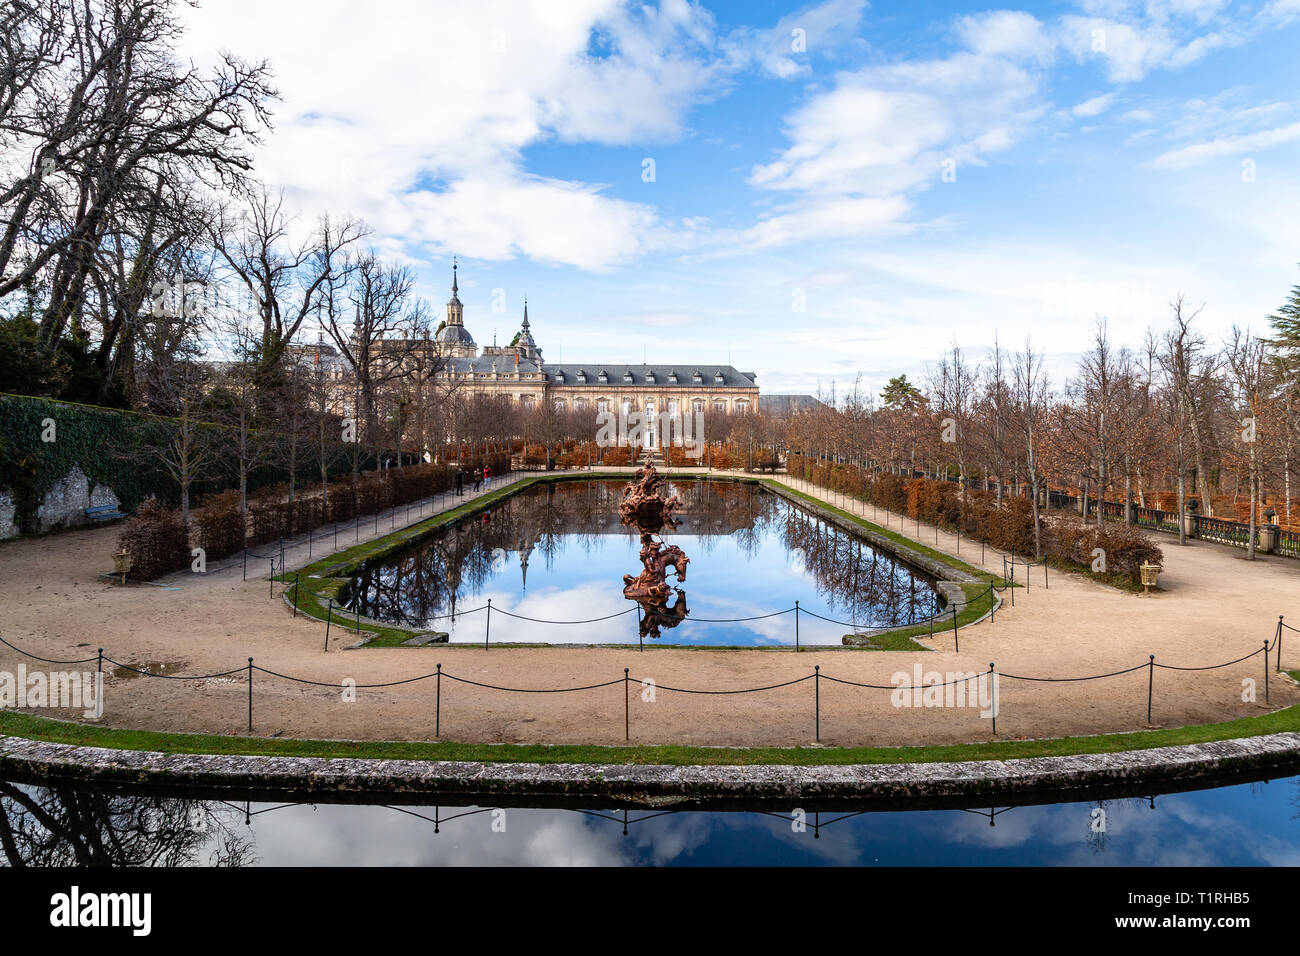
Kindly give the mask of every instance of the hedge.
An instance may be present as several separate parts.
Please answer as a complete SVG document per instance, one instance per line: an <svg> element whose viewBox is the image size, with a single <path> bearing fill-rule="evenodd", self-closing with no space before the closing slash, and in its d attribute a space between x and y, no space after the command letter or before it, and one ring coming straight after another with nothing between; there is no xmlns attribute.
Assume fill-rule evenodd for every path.
<svg viewBox="0 0 1300 956"><path fill-rule="evenodd" d="M957 484L925 478L906 479L890 474L873 475L856 465L816 460L792 452L788 459L787 471L810 482L951 531L959 530L967 537L984 540L998 550L1032 558L1035 554L1034 518L1031 500L1022 496L1004 497L1000 507L993 493L968 487L963 497ZM1043 556L1069 568L1091 571L1098 547L1105 552L1104 575L1136 585L1140 582L1140 565L1145 562L1159 563L1163 557L1161 549L1140 530L1120 524L1108 524L1100 528L1060 518L1050 523L1040 516L1038 537Z"/></svg>

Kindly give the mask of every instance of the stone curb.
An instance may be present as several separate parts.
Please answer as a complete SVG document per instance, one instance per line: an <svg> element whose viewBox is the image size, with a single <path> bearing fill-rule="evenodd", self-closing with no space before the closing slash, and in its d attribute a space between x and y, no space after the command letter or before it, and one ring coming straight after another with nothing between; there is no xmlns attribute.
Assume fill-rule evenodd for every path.
<svg viewBox="0 0 1300 956"><path fill-rule="evenodd" d="M889 801L1065 793L1105 787L1197 781L1251 770L1293 772L1300 763L1300 733L1287 733L1105 754L956 762L803 766L781 765L645 765L504 763L265 756L190 755L77 746L0 735L0 772L33 783L89 783L214 791L258 791L348 799L367 794L422 794L455 797L604 798L649 805L707 801L830 799Z"/></svg>

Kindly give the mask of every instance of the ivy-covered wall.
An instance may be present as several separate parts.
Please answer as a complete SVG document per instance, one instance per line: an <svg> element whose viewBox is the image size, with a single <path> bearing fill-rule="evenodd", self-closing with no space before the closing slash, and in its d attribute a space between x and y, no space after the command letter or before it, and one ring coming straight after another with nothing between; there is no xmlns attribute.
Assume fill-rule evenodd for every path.
<svg viewBox="0 0 1300 956"><path fill-rule="evenodd" d="M25 534L36 530L36 514L47 491L76 468L80 468L91 484L109 487L127 510L132 510L151 494L173 504L180 492L159 461L141 450L161 445L173 431L170 422L152 416L31 397L0 395L0 494L8 493L13 509L12 523Z"/></svg>

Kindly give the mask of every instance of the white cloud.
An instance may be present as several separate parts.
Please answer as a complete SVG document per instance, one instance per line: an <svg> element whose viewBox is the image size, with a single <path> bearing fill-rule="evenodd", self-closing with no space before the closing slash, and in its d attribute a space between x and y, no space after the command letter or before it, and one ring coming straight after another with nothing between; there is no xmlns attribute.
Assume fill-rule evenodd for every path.
<svg viewBox="0 0 1300 956"><path fill-rule="evenodd" d="M1070 15L1061 18L1061 44L1082 63L1093 57L1103 57L1107 64L1109 79L1118 82L1127 82L1141 79L1152 69L1164 61L1176 49L1176 45L1162 26L1143 29L1133 25L1103 18Z"/></svg>
<svg viewBox="0 0 1300 956"><path fill-rule="evenodd" d="M772 162L753 166L748 182L759 189L791 194L792 201L740 236L745 242L767 245L807 238L852 235L898 228L912 207L908 195L942 181L944 172L984 163L987 156L1015 143L1044 108L1038 101L1038 79L1023 66L1001 56L964 51L943 59L906 62L838 74L834 88L816 95L786 119L786 135L791 144Z"/></svg>
<svg viewBox="0 0 1300 956"><path fill-rule="evenodd" d="M962 17L956 22L956 32L968 48L977 54L1046 62L1052 58L1056 43L1041 22L1030 14L1018 11L1000 10Z"/></svg>
<svg viewBox="0 0 1300 956"><path fill-rule="evenodd" d="M650 206L605 198L596 186L524 175L513 170L498 175L478 175L462 178L439 191L412 191L399 198L407 216L402 234L411 239L425 241L432 246L476 258L495 260L521 256L549 264L566 264L597 271L634 257L667 232Z"/></svg>
<svg viewBox="0 0 1300 956"><path fill-rule="evenodd" d="M1181 170L1225 156L1242 154L1265 149L1300 140L1300 122L1282 127L1239 136L1227 136L1168 151L1155 158L1149 165L1158 168Z"/></svg>
<svg viewBox="0 0 1300 956"><path fill-rule="evenodd" d="M1163 132L1163 138L1169 146L1147 164L1153 168L1183 170L1227 156L1251 153L1294 142L1300 130L1300 103L1276 101L1249 104L1242 102L1249 91L1244 88L1231 88L1207 99L1195 98L1184 103L1180 114L1171 121Z"/></svg>
<svg viewBox="0 0 1300 956"><path fill-rule="evenodd" d="M273 184L286 184L288 197L308 219L326 210L362 215L380 238L418 238L433 247L496 260L521 255L595 270L628 260L659 242L668 230L650 206L607 198L597 184L531 176L523 165L522 150L548 140L610 144L665 142L681 137L690 107L720 94L737 61L716 42L711 14L686 0L667 0L655 7L591 0L542 5L513 0L480 5L393 0L376 9L343 3L263 3L256 0L232 0L191 11L186 54L203 63L220 47L271 60L284 99L277 109L276 128L259 154L258 174Z"/></svg>
<svg viewBox="0 0 1300 956"><path fill-rule="evenodd" d="M756 60L766 74L785 79L807 74L810 70L809 57L830 52L839 47L847 37L854 36L866 4L865 0L829 0L784 17L770 30L757 31L747 42ZM803 49L797 50L796 45L802 45Z"/></svg>
<svg viewBox="0 0 1300 956"><path fill-rule="evenodd" d="M1130 122L1148 122L1154 118L1154 113L1146 109L1133 109L1122 114L1121 119Z"/></svg>
<svg viewBox="0 0 1300 956"><path fill-rule="evenodd" d="M1274 0L1264 8L1263 14L1266 19L1280 25L1284 25L1300 18L1300 0Z"/></svg>
<svg viewBox="0 0 1300 956"><path fill-rule="evenodd" d="M786 207L742 232L738 238L740 248L753 250L808 239L841 238L872 233L896 232L905 228L901 223L911 207L902 196L873 197L851 196L806 198Z"/></svg>
<svg viewBox="0 0 1300 956"><path fill-rule="evenodd" d="M1073 107L1072 114L1077 117L1093 117L1099 115L1109 109L1115 98L1114 94L1105 94L1089 98Z"/></svg>
<svg viewBox="0 0 1300 956"><path fill-rule="evenodd" d="M1060 45L1080 63L1100 58L1105 62L1110 80L1123 83L1138 81L1155 69L1177 70L1199 61L1216 50L1241 45L1263 27L1261 21L1227 14L1224 0L1151 0L1138 10L1126 4L1104 4L1086 3L1082 6L1090 15L1066 15L1059 19L1058 34ZM1212 23L1214 28L1201 32Z"/></svg>

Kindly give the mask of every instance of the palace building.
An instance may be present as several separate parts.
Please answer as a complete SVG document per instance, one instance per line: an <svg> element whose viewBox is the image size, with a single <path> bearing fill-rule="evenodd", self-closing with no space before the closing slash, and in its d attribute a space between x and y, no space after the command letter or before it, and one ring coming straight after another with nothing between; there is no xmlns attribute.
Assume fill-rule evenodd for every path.
<svg viewBox="0 0 1300 956"><path fill-rule="evenodd" d="M602 412L639 412L648 420L665 413L673 416L701 411L735 414L757 409L759 393L755 374L724 365L683 363L630 365L618 363L557 364L546 362L532 334L526 299L520 330L508 345L479 348L463 321L463 307L458 296L457 265L453 265L452 297L446 305L446 318L432 338L432 344L445 358L437 378L460 384L466 391L503 396L526 406L548 401L563 410ZM654 434L647 435L647 444L653 448Z"/></svg>
<svg viewBox="0 0 1300 956"><path fill-rule="evenodd" d="M631 365L619 363L554 364L546 362L533 336L526 299L520 329L508 345L479 347L464 323L463 307L458 294L458 265L453 265L452 296L446 306L446 318L432 335L428 333L421 339L387 338L373 344L372 355L401 367L429 370L432 383L468 395L478 394L503 397L529 408L548 401L560 410L592 413L593 422L599 412L640 416L643 421L661 420L661 416L690 416L697 412L741 414L759 409L759 394L755 373L740 371L730 365L684 363ZM346 360L335 347L320 343L291 349L300 364L318 366L332 384L330 408L345 416L353 414L354 396ZM647 429L642 441L651 449L660 441L655 429Z"/></svg>

